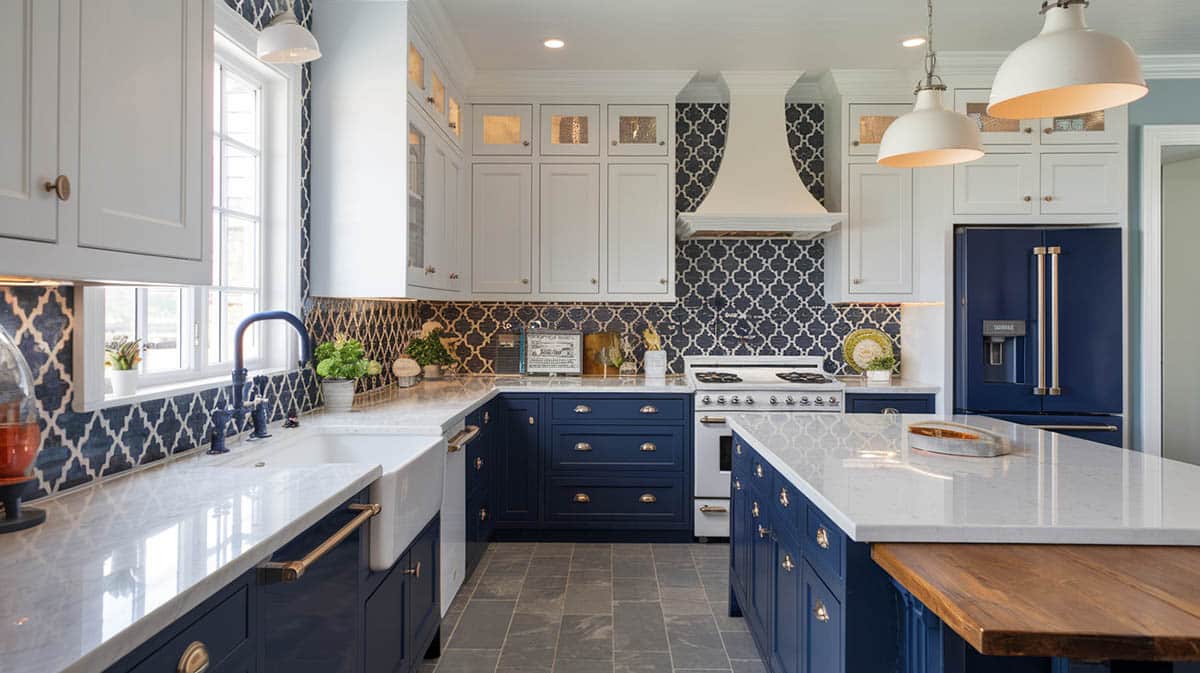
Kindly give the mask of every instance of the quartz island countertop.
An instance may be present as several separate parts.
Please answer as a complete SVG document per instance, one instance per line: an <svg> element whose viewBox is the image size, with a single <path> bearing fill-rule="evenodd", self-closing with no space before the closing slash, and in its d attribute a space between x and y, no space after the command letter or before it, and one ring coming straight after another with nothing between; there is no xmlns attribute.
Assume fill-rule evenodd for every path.
<svg viewBox="0 0 1200 673"><path fill-rule="evenodd" d="M811 414L732 414L727 417L732 428L852 538L860 542L917 542L1145 545L1200 545L1200 467L979 416L845 415ZM1015 453L997 458L962 458L926 453L908 448L906 428L912 421L944 418L999 433L1012 441Z"/></svg>

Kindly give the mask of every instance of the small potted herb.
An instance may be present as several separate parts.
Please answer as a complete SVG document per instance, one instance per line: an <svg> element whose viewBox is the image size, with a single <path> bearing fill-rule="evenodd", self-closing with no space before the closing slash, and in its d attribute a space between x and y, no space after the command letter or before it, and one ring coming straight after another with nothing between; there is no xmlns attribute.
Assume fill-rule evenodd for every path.
<svg viewBox="0 0 1200 673"><path fill-rule="evenodd" d="M123 336L108 342L105 346L105 366L108 370L113 393L117 397L125 397L134 395L137 391L138 383L138 365L142 359L142 347L141 340L135 339L131 340Z"/></svg>
<svg viewBox="0 0 1200 673"><path fill-rule="evenodd" d="M368 375L378 375L383 369L378 362L366 358L364 347L360 341L338 336L334 341L322 343L316 350L315 355L317 363L316 370L317 375L322 378L322 390L326 408L330 412L345 412L352 408L356 380Z"/></svg>
<svg viewBox="0 0 1200 673"><path fill-rule="evenodd" d="M892 372L896 364L896 359L892 356L882 356L873 359L866 365L866 375L869 383L886 384L890 384L891 380Z"/></svg>
<svg viewBox="0 0 1200 673"><path fill-rule="evenodd" d="M424 378L430 380L437 380L443 377L442 367L453 364L456 362L446 348L442 340L442 331L434 330L423 336L414 338L405 349L405 353L421 366Z"/></svg>

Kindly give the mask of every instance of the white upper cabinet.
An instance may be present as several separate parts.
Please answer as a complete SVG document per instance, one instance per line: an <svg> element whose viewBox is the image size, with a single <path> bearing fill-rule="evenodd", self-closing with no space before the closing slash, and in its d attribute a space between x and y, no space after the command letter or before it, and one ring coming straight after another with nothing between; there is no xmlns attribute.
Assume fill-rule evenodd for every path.
<svg viewBox="0 0 1200 673"><path fill-rule="evenodd" d="M1032 145L1040 128L1040 120L1015 120L995 118L987 114L990 93L989 89L959 89L954 92L955 107L958 112L969 117L978 124L985 145Z"/></svg>
<svg viewBox="0 0 1200 673"><path fill-rule="evenodd" d="M1041 213L1045 215L1117 215L1121 209L1122 179L1123 173L1120 155L1113 153L1074 153L1070 154L1041 154Z"/></svg>
<svg viewBox="0 0 1200 673"><path fill-rule="evenodd" d="M660 164L609 165L608 198L608 292L613 294L672 295L674 241L673 210L671 200L672 175L667 165Z"/></svg>
<svg viewBox="0 0 1200 673"><path fill-rule="evenodd" d="M853 155L865 155L874 156L878 154L879 146L884 133L896 119L912 110L911 105L893 104L850 104L849 109L849 143L848 154Z"/></svg>
<svg viewBox="0 0 1200 673"><path fill-rule="evenodd" d="M497 155L530 156L532 152L533 126L531 105L473 105L473 152L477 155Z"/></svg>
<svg viewBox="0 0 1200 673"><path fill-rule="evenodd" d="M56 242L59 236L57 198L55 192L47 191L46 185L56 180L58 173L58 3L33 0L0 2L0 91L6 92L0 98L0 236L35 241Z"/></svg>
<svg viewBox="0 0 1200 673"><path fill-rule="evenodd" d="M608 105L608 136L609 140L608 155L613 156L667 156L670 148L668 146L672 137L672 120L669 105Z"/></svg>
<svg viewBox="0 0 1200 673"><path fill-rule="evenodd" d="M913 177L911 169L896 169L867 164L849 166L850 204L847 233L849 248L848 260L849 294L908 294L913 292L914 223L913 216Z"/></svg>
<svg viewBox="0 0 1200 673"><path fill-rule="evenodd" d="M600 182L599 164L542 164L540 175L540 227L539 231L540 289L542 293L592 295L599 294L600 248Z"/></svg>
<svg viewBox="0 0 1200 673"><path fill-rule="evenodd" d="M542 155L597 156L599 152L601 130L599 105L542 105L540 109L541 127L541 135L540 150Z"/></svg>
<svg viewBox="0 0 1200 673"><path fill-rule="evenodd" d="M464 287L463 277L469 262L469 244L465 235L466 227L463 215L464 162L461 156L453 152L447 152L445 156L443 189L444 203L444 221L440 263L444 272L442 288L454 292L461 292Z"/></svg>
<svg viewBox="0 0 1200 673"><path fill-rule="evenodd" d="M1033 154L989 154L978 160L954 167L954 183L955 213L960 214L983 215L1032 215L1036 213L1036 200L1039 193L1037 159Z"/></svg>
<svg viewBox="0 0 1200 673"><path fill-rule="evenodd" d="M474 292L482 294L531 294L532 248L532 167L528 164L474 164L472 174L472 282Z"/></svg>

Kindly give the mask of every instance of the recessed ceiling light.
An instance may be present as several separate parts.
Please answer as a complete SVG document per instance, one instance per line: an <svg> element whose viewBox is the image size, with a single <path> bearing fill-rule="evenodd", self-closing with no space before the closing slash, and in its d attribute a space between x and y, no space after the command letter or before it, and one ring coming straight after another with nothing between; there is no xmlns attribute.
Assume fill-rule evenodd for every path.
<svg viewBox="0 0 1200 673"><path fill-rule="evenodd" d="M922 46L926 44L927 40L925 37L915 36L917 37L910 37L902 40L901 45L907 48L914 48Z"/></svg>
<svg viewBox="0 0 1200 673"><path fill-rule="evenodd" d="M551 38L544 41L544 46L551 49L559 49L564 47L565 43L562 39L556 38Z"/></svg>

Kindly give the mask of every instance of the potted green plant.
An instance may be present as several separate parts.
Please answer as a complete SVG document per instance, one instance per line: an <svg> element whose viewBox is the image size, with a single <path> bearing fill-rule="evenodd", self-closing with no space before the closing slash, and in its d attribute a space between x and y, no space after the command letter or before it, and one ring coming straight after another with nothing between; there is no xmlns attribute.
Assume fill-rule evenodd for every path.
<svg viewBox="0 0 1200 673"><path fill-rule="evenodd" d="M442 367L453 364L456 362L446 348L442 340L442 331L435 330L422 337L415 337L405 349L405 353L418 363L422 368L424 378L430 380L437 380L442 378Z"/></svg>
<svg viewBox="0 0 1200 673"><path fill-rule="evenodd" d="M135 395L138 385L138 365L142 359L142 345L140 339L131 339L121 336L105 344L105 366L108 370L113 393L117 397L125 397Z"/></svg>
<svg viewBox="0 0 1200 673"><path fill-rule="evenodd" d="M866 366L866 375L869 383L886 384L890 384L891 380L892 372L896 364L895 357L890 355L873 358Z"/></svg>
<svg viewBox="0 0 1200 673"><path fill-rule="evenodd" d="M368 375L377 375L382 371L382 367L378 362L366 358L365 349L360 341L338 336L334 341L322 343L316 350L315 355L317 363L316 370L317 375L322 378L322 389L326 410L334 412L348 412L352 407L356 380Z"/></svg>

